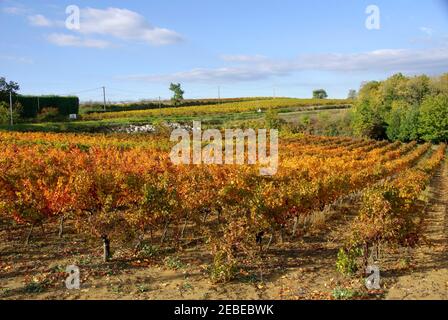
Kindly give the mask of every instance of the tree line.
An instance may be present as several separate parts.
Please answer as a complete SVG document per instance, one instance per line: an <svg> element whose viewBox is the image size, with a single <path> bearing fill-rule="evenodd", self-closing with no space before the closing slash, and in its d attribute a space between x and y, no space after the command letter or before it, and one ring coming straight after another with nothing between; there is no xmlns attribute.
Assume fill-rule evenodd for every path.
<svg viewBox="0 0 448 320"><path fill-rule="evenodd" d="M386 139L406 142L411 140L438 142L448 141L448 73L435 77L431 77L424 75L408 77L398 73L383 81L371 81L363 84L356 98L352 114L352 126L355 135L368 137L376 139Z"/></svg>

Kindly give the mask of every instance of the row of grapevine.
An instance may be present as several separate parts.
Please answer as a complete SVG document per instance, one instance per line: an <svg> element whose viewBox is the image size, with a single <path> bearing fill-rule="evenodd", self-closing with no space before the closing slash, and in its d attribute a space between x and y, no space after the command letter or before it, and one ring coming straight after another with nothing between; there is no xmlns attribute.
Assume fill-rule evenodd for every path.
<svg viewBox="0 0 448 320"><path fill-rule="evenodd" d="M59 221L61 231L65 220L73 222L78 231L104 241L105 261L110 258L109 245L139 244L143 241L179 246L195 239L207 244L215 258L218 272L214 273L217 281L228 278L239 257L249 255L266 245L266 235L281 231L297 217L302 217L322 208L348 193L356 191L410 167L427 152L430 146L357 140L352 141L345 138L302 137L280 142L280 160L278 174L272 178L259 176L257 166L217 165L172 165L166 147L170 145L161 139L162 148L149 138L95 135L32 134L16 135L12 133L0 133L0 218L13 224L28 225L30 229L39 224Z"/></svg>
<svg viewBox="0 0 448 320"><path fill-rule="evenodd" d="M424 207L419 200L422 193L428 185L435 171L445 157L446 145L442 144L431 156L419 162L418 166L401 170L395 178L368 189L363 193L359 214L353 222L350 228L346 252L359 252L357 248L362 249L364 256L364 266L366 265L370 248L385 244L412 247L418 244L421 237L425 211Z"/></svg>
<svg viewBox="0 0 448 320"><path fill-rule="evenodd" d="M210 114L236 113L241 112L252 112L260 110L287 108L303 108L312 109L318 106L341 106L350 104L347 100L336 100L326 99L322 100L316 99L303 99L279 98L279 99L233 102L219 104L182 107L165 108L115 112L97 113L93 113L83 116L83 120L98 120L120 118L142 118L154 116L177 116L181 115L186 116Z"/></svg>

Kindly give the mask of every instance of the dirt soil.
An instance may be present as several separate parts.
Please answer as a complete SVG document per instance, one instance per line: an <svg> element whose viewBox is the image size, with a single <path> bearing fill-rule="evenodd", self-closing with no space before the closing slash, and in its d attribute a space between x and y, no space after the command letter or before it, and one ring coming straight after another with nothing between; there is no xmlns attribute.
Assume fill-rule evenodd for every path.
<svg viewBox="0 0 448 320"><path fill-rule="evenodd" d="M427 239L426 243L415 251L413 257L413 263L415 267L410 273L399 277L397 281L387 294L386 298L396 300L413 299L448 300L448 161L444 166L435 176L432 182L430 190L430 204L427 211L426 228L426 235Z"/></svg>

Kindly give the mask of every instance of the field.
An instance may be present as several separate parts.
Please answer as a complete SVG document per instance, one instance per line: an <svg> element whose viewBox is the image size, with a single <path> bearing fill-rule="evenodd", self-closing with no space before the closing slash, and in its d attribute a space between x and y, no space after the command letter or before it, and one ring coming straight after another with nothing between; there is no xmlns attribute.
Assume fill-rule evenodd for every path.
<svg viewBox="0 0 448 320"><path fill-rule="evenodd" d="M0 189L0 239L0 297L6 299L26 298L71 299L125 298L138 299L210 299L214 298L283 299L376 299L402 296L409 272L425 274L428 262L442 258L446 237L447 166L445 161L446 145L438 145L379 141L344 137L325 137L290 133L279 140L279 170L274 177L259 176L258 165L173 165L168 156L173 143L165 136L149 135L0 132ZM363 277L364 267L373 263L381 267L381 290L365 289ZM80 268L81 291L65 289L65 267L73 264ZM440 291L431 288L431 294L447 298L442 283ZM428 260L428 246L433 237L436 250ZM92 114L93 119L107 115Z"/></svg>
<svg viewBox="0 0 448 320"><path fill-rule="evenodd" d="M315 106L326 106L345 105L349 104L347 100L304 99L280 98L278 99L269 99L238 102L231 102L219 104L181 107L173 108L167 108L144 110L123 111L119 112L93 113L84 116L84 120L99 120L119 118L144 118L150 116L184 116L216 114L222 114L248 112L252 112L260 110L264 111L269 108L277 109L284 108L310 107Z"/></svg>
<svg viewBox="0 0 448 320"><path fill-rule="evenodd" d="M167 104L162 108L145 109L144 103L129 106L123 105L109 106L106 112L92 112L90 105L81 106L81 117L78 121L48 122L27 121L18 123L12 128L8 125L0 125L0 130L30 131L41 132L107 132L124 126L135 125L143 125L149 123L164 121L182 123L190 123L194 120L201 120L205 125L222 126L231 121L241 122L264 119L264 115L269 108L273 108L281 114L315 113L328 110L332 112L339 111L344 112L351 107L351 101L342 99L334 99L330 100L281 98L274 99L262 98L247 98L243 99L223 99L221 104L213 100L186 101L184 106L174 107ZM189 105L194 102L199 105Z"/></svg>

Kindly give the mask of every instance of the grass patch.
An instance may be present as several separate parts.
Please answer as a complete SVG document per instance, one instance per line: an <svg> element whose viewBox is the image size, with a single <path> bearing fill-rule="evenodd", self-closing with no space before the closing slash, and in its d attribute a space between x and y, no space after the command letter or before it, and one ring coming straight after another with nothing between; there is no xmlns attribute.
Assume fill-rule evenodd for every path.
<svg viewBox="0 0 448 320"><path fill-rule="evenodd" d="M225 127L227 123L234 122L264 119L265 111L260 113L256 111L246 111L242 112L226 112L210 114L173 115L165 116L154 115L134 117L124 117L110 119L96 120L85 120L54 122L46 122L36 123L32 122L18 123L11 126L6 124L0 125L0 130L7 131L30 132L57 132L61 133L66 132L78 133L85 132L90 133L103 132L107 132L117 128L132 125L142 125L151 124L162 121L191 124L194 120L201 121L204 129ZM315 114L320 113L318 107L287 107L275 109L284 117L287 118L293 117L298 114L303 114L310 113ZM347 106L323 106L324 110L339 112L343 112L342 108L347 108Z"/></svg>
<svg viewBox="0 0 448 320"><path fill-rule="evenodd" d="M339 300L348 300L356 298L360 296L360 294L356 291L351 289L343 288L337 288L333 290L332 295L334 299Z"/></svg>
<svg viewBox="0 0 448 320"><path fill-rule="evenodd" d="M25 293L32 294L41 293L45 291L45 286L46 288L47 282L45 281L40 281L34 280L25 284L24 291Z"/></svg>
<svg viewBox="0 0 448 320"><path fill-rule="evenodd" d="M140 249L138 253L138 257L145 258L150 258L158 255L159 253L160 255L160 249L159 247L148 244L144 244Z"/></svg>
<svg viewBox="0 0 448 320"><path fill-rule="evenodd" d="M174 256L171 256L164 259L164 265L168 268L173 270L177 270L185 268L186 266L178 257Z"/></svg>

